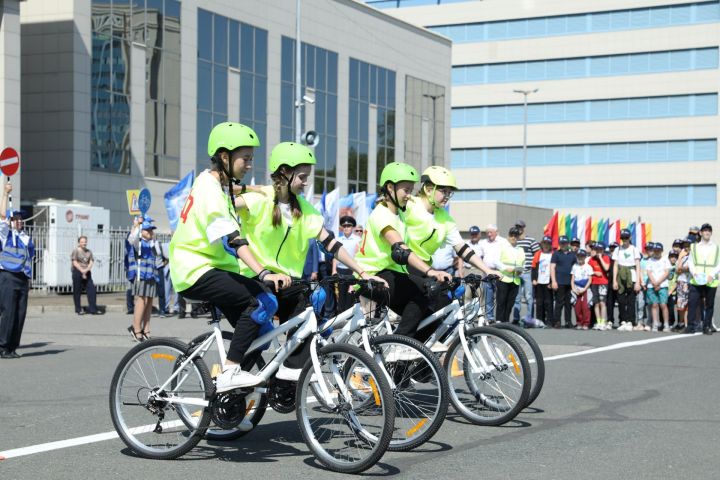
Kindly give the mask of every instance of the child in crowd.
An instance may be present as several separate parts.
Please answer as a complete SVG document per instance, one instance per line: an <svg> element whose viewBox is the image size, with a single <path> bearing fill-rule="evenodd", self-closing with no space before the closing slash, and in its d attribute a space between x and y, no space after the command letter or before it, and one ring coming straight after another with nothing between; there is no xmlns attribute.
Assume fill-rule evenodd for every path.
<svg viewBox="0 0 720 480"><path fill-rule="evenodd" d="M673 329L675 331L680 331L685 329L686 325L686 319L689 296L689 270L687 264L689 258L688 254L690 247L691 239L687 238L683 240L682 249L679 253L676 265L677 282L676 291L676 301L677 321Z"/></svg>
<svg viewBox="0 0 720 480"><path fill-rule="evenodd" d="M647 288L648 280L647 265L653 246L653 242L648 242L645 248L642 252L640 261L641 283L642 291L636 296L636 315L637 323L633 330L638 331L651 331L647 315L646 304Z"/></svg>
<svg viewBox="0 0 720 480"><path fill-rule="evenodd" d="M648 280L646 284L646 289L647 303L650 305L652 314L652 331L657 332L659 328L659 314L662 313L663 327L663 332L669 332L670 328L669 324L667 303L668 299L669 276L671 265L668 259L663 257L663 245L660 243L652 243L652 257L649 258L646 265Z"/></svg>
<svg viewBox="0 0 720 480"><path fill-rule="evenodd" d="M593 271L591 283L592 301L593 299L596 323L592 328L596 330L611 330L612 326L607 321L607 309L608 279L608 275L610 271L610 258L604 254L605 245L601 242L595 242L592 247L592 256L588 262Z"/></svg>
<svg viewBox="0 0 720 480"><path fill-rule="evenodd" d="M677 322L675 310L677 296L676 292L677 286L677 273L676 265L678 257L678 254L673 246L673 250L668 255L668 260L671 266L668 278L668 301L667 305L668 309L668 322L673 329Z"/></svg>
<svg viewBox="0 0 720 480"><path fill-rule="evenodd" d="M588 330L590 326L590 312L588 304L587 292L591 285L591 278L593 275L593 270L591 266L586 263L587 252L583 249L579 249L576 254L577 262L572 268L571 275L571 283L572 291L576 297L575 305L576 321L576 329Z"/></svg>
<svg viewBox="0 0 720 480"><path fill-rule="evenodd" d="M536 318L548 325L553 323L553 292L551 288L550 273L550 266L552 255L552 238L548 236L544 236L541 242L541 249L535 253L532 264L531 276L535 291Z"/></svg>

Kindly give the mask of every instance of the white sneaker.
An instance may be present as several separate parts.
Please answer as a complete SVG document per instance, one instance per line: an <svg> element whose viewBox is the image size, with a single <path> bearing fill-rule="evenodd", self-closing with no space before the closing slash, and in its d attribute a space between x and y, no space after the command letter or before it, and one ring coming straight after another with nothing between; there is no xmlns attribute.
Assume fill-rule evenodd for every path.
<svg viewBox="0 0 720 480"><path fill-rule="evenodd" d="M385 362L392 363L400 361L413 361L421 358L420 354L416 351L412 349L408 348L395 348L386 354L384 358Z"/></svg>
<svg viewBox="0 0 720 480"><path fill-rule="evenodd" d="M289 368L281 365L275 376L275 378L294 382L298 382L302 369Z"/></svg>
<svg viewBox="0 0 720 480"><path fill-rule="evenodd" d="M596 323L597 324L593 325L592 330L602 330L604 329L603 325Z"/></svg>
<svg viewBox="0 0 720 480"><path fill-rule="evenodd" d="M448 351L448 346L440 342L436 342L431 348L431 351L435 353L444 353Z"/></svg>
<svg viewBox="0 0 720 480"><path fill-rule="evenodd" d="M262 378L242 370L238 364L225 369L221 374L217 376L216 383L216 391L220 393L239 388L256 386L263 382Z"/></svg>

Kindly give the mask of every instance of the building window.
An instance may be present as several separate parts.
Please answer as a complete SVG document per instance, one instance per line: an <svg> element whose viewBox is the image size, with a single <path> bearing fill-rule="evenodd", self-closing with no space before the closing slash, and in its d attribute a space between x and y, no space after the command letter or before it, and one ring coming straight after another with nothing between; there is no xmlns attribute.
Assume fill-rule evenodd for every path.
<svg viewBox="0 0 720 480"><path fill-rule="evenodd" d="M474 0L365 0L367 4L379 9L398 8L434 5L469 2Z"/></svg>
<svg viewBox="0 0 720 480"><path fill-rule="evenodd" d="M409 76L406 76L405 137L405 161L422 169L430 165L443 165L445 157L444 153L445 113L445 90L443 86Z"/></svg>
<svg viewBox="0 0 720 480"><path fill-rule="evenodd" d="M109 0L93 0L91 9L92 15L91 119L91 169L114 173L131 174L130 126L130 68L132 32L132 10L128 3L117 2L113 6Z"/></svg>
<svg viewBox="0 0 720 480"><path fill-rule="evenodd" d="M395 135L396 75L394 71L351 58L349 77L349 121L348 166L348 187L350 192L366 191L368 186L370 128L374 129L376 136L376 169L378 182L385 164L395 161ZM376 121L374 125L369 124L371 104L376 110Z"/></svg>
<svg viewBox="0 0 720 480"><path fill-rule="evenodd" d="M181 5L178 0L134 0L133 20L135 41L139 42L142 37L146 50L145 161L145 176L158 177L176 179L180 177L180 16ZM138 4L146 7L140 11Z"/></svg>
<svg viewBox="0 0 720 480"><path fill-rule="evenodd" d="M510 82L519 82L539 80L556 80L580 78L688 71L718 68L718 48L693 49L574 58L476 65L454 66L452 70L452 85L473 85Z"/></svg>
<svg viewBox="0 0 720 480"><path fill-rule="evenodd" d="M717 139L702 139L700 140L685 140L568 145L538 146L529 146L527 152L527 166L545 166L566 165L570 166L600 164L631 163L676 162L717 161ZM468 168L518 167L522 166L523 151L522 147L499 147L495 148L452 149L452 169Z"/></svg>
<svg viewBox="0 0 720 480"><path fill-rule="evenodd" d="M197 167L200 171L208 166L207 142L212 126L238 117L240 122L252 128L260 138L261 146L255 149L255 160L246 180L261 183L267 182L266 159L268 149L266 143L267 121L267 67L268 31L198 8L197 111ZM239 91L239 112L228 112L229 88ZM230 85L229 82L239 77L238 84Z"/></svg>
<svg viewBox="0 0 720 480"><path fill-rule="evenodd" d="M579 101L544 103L528 104L528 123L580 122L662 118L717 115L717 94L702 94ZM496 106L462 107L452 109L452 127L489 126L523 124L523 105L498 105Z"/></svg>
<svg viewBox="0 0 720 480"><path fill-rule="evenodd" d="M527 189L527 204L533 206L551 208L632 207L644 206L649 207L678 206L716 206L717 190L716 185L670 185L664 186L602 187ZM456 193L453 201L493 200L511 203L520 203L522 194L521 189L479 189L477 190L464 190Z"/></svg>
<svg viewBox="0 0 720 480"><path fill-rule="evenodd" d="M463 24L432 26L428 28L452 39L454 43L464 43L507 40L527 38L595 33L636 29L655 28L716 22L720 21L720 1L697 3L579 14Z"/></svg>
<svg viewBox="0 0 720 480"><path fill-rule="evenodd" d="M317 162L314 171L314 192L319 193L332 190L336 187L337 175L337 114L338 54L334 52L303 42L301 48L301 91L314 99L314 103L305 102L302 111L300 131L314 130L320 135L320 142L314 149ZM281 100L281 141L296 141L295 128L295 42L293 38L282 36Z"/></svg>

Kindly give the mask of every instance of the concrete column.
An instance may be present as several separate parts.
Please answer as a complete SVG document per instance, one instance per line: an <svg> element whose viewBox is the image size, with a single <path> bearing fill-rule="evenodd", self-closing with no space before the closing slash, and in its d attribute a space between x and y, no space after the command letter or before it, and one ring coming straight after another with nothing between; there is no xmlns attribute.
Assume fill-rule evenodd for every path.
<svg viewBox="0 0 720 480"><path fill-rule="evenodd" d="M138 166L139 172L132 171L133 177L144 177L145 173L145 132L146 86L145 82L146 52L145 46L141 44L133 43L131 48L132 52L131 55L130 90L132 93L131 97L130 116L130 141L132 156L135 159L134 164Z"/></svg>
<svg viewBox="0 0 720 480"><path fill-rule="evenodd" d="M228 72L228 121L233 122L239 122L240 96L240 72L238 69L231 67Z"/></svg>
<svg viewBox="0 0 720 480"><path fill-rule="evenodd" d="M21 184L22 162L29 159L23 159L23 153L21 143L21 52L20 29L20 12L18 0L2 0L0 4L0 150L10 146L18 152L21 162L21 169L10 179L13 186L12 198L13 202L13 208L19 208L21 199ZM6 177L3 177L0 185L5 185Z"/></svg>
<svg viewBox="0 0 720 480"><path fill-rule="evenodd" d="M368 143L368 173L367 171L368 184L367 193L375 193L376 189L377 177L377 105L373 104L369 104L368 125L368 130L369 134Z"/></svg>
<svg viewBox="0 0 720 480"><path fill-rule="evenodd" d="M348 140L349 130L349 56L341 51L338 54L338 79L337 130L337 141L336 186L339 190L340 195L346 195L348 192L348 156L349 144ZM328 123L333 119L327 119Z"/></svg>
<svg viewBox="0 0 720 480"><path fill-rule="evenodd" d="M424 171L428 166L432 164L432 155L431 151L432 140L430 137L431 127L431 123L428 118L423 117L421 125L421 150L420 167L420 171Z"/></svg>

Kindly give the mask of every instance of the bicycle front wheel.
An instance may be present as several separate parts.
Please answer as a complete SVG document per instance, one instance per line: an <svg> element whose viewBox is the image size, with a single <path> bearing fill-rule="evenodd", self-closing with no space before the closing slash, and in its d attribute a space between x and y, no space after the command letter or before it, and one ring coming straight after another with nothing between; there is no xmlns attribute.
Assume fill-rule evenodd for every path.
<svg viewBox="0 0 720 480"><path fill-rule="evenodd" d="M496 323L491 326L512 333L514 338L525 353L530 367L531 379L531 387L526 407L531 405L539 395L543 387L545 375L545 367L543 354L536 340L527 332L519 326L508 323Z"/></svg>
<svg viewBox="0 0 720 480"><path fill-rule="evenodd" d="M468 348L467 352L459 337L450 345L445 362L445 367L450 385L450 398L456 410L466 419L477 425L494 426L501 425L513 419L526 405L531 383L529 366L523 351L509 333L489 327L478 327L465 332Z"/></svg>
<svg viewBox="0 0 720 480"><path fill-rule="evenodd" d="M413 449L429 440L440 428L446 416L449 404L449 394L446 374L437 357L425 346L415 339L400 335L384 335L373 338L370 343L376 354L376 361L382 363L394 383L393 393L396 413L393 437L388 450L393 451L405 451Z"/></svg>
<svg viewBox="0 0 720 480"><path fill-rule="evenodd" d="M207 404L213 397L214 387L206 366L200 358L196 358L182 367L188 347L185 343L170 338L153 338L136 346L125 355L117 367L112 379L109 402L112 421L117 432L125 444L142 457L154 459L171 459L179 457L191 450L201 439L210 421L211 416ZM167 381L177 372L176 381ZM187 408L193 409L191 414L186 416Z"/></svg>
<svg viewBox="0 0 720 480"><path fill-rule="evenodd" d="M311 360L307 362L300 376L297 389L297 418L304 440L319 462L331 470L343 473L359 473L375 465L386 451L392 438L395 415L395 406L389 384L381 369L369 355L359 348L345 344L329 344L318 351L320 371L324 384L327 388L326 396L322 391ZM350 386L354 382L369 386L360 396L357 389ZM365 402L367 392L373 396L373 402ZM344 375L347 365L351 365L348 377Z"/></svg>

